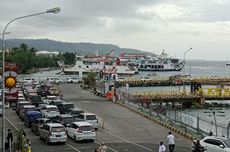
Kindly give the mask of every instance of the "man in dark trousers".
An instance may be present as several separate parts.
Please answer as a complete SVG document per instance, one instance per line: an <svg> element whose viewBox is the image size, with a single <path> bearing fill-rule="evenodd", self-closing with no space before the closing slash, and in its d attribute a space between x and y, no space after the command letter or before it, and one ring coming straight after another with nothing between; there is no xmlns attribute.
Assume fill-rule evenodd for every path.
<svg viewBox="0 0 230 152"><path fill-rule="evenodd" d="M169 147L169 152L174 152L175 144L175 139L174 134L173 136L171 132L170 131L167 137L167 139Z"/></svg>
<svg viewBox="0 0 230 152"><path fill-rule="evenodd" d="M12 131L10 130L12 129L8 129L7 138L6 136L7 139L7 143L10 145L7 145L12 147L13 135Z"/></svg>

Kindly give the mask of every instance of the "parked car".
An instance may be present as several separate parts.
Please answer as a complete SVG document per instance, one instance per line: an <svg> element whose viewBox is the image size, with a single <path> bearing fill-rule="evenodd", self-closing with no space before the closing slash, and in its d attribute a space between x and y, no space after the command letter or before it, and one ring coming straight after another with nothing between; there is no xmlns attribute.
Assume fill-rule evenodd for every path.
<svg viewBox="0 0 230 152"><path fill-rule="evenodd" d="M50 118L55 117L60 114L59 110L58 110L57 106L53 105L46 105L39 111L41 112L43 117L47 117Z"/></svg>
<svg viewBox="0 0 230 152"><path fill-rule="evenodd" d="M42 97L46 97L48 94L48 90L46 86L45 85L41 85L41 86L37 88L37 94L41 96Z"/></svg>
<svg viewBox="0 0 230 152"><path fill-rule="evenodd" d="M78 78L72 77L67 77L67 83L80 83L82 81Z"/></svg>
<svg viewBox="0 0 230 152"><path fill-rule="evenodd" d="M40 105L38 104L43 104L43 102L41 96L37 95L32 95L34 96L30 96L29 100L31 103L31 104L36 106L37 107Z"/></svg>
<svg viewBox="0 0 230 152"><path fill-rule="evenodd" d="M30 128L32 123L36 122L38 118L42 118L42 114L38 111L27 111L26 113L24 122L27 127Z"/></svg>
<svg viewBox="0 0 230 152"><path fill-rule="evenodd" d="M46 124L42 127L40 129L40 139L41 139L45 140L46 144L53 143L66 143L67 139L67 137L65 128L62 124L58 123L48 123Z"/></svg>
<svg viewBox="0 0 230 152"><path fill-rule="evenodd" d="M43 101L45 104L50 104L51 101L58 100L58 97L56 96L46 96L45 100L44 98Z"/></svg>
<svg viewBox="0 0 230 152"><path fill-rule="evenodd" d="M48 89L48 95L51 95L58 96L60 92L57 87L58 86L50 86Z"/></svg>
<svg viewBox="0 0 230 152"><path fill-rule="evenodd" d="M54 105L58 106L60 104L65 103L65 101L61 100L53 100L48 104L50 105Z"/></svg>
<svg viewBox="0 0 230 152"><path fill-rule="evenodd" d="M37 135L41 134L40 133L40 128L43 127L43 126L45 123L49 123L50 121L50 119L48 118L38 118L36 121L31 124L31 131L35 133Z"/></svg>
<svg viewBox="0 0 230 152"><path fill-rule="evenodd" d="M74 117L76 117L80 114L85 112L81 109L77 108L70 108L69 111L70 109L69 114L73 116Z"/></svg>
<svg viewBox="0 0 230 152"><path fill-rule="evenodd" d="M16 112L19 116L19 112L21 108L22 110L22 106L27 105L31 105L30 102L26 101L18 101L17 104L16 108Z"/></svg>
<svg viewBox="0 0 230 152"><path fill-rule="evenodd" d="M19 110L19 115L22 121L23 119L23 122L27 111L36 111L36 109L34 105L24 105L20 111Z"/></svg>
<svg viewBox="0 0 230 152"><path fill-rule="evenodd" d="M52 84L52 83L57 84L63 83L64 82L60 79L56 77L51 77L47 78L47 81Z"/></svg>
<svg viewBox="0 0 230 152"><path fill-rule="evenodd" d="M98 129L98 120L96 115L92 113L82 113L78 115L77 118L84 120L87 122L90 122L88 123L92 124L92 126L96 129Z"/></svg>
<svg viewBox="0 0 230 152"><path fill-rule="evenodd" d="M68 128L67 126L67 135L73 139L74 139L74 141L88 140L94 141L96 139L96 135L95 130L91 124L87 122L73 122L73 124L72 122Z"/></svg>
<svg viewBox="0 0 230 152"><path fill-rule="evenodd" d="M34 80L35 81L37 81L33 78L23 78L23 83L27 83L32 84Z"/></svg>
<svg viewBox="0 0 230 152"><path fill-rule="evenodd" d="M52 123L60 123L66 127L70 125L71 123L75 121L75 119L72 115L66 114L63 114L59 115L55 117L53 117L52 121L51 119Z"/></svg>
<svg viewBox="0 0 230 152"><path fill-rule="evenodd" d="M201 146L203 146L207 151L208 152L230 152L230 140L226 138L222 137L208 136L206 137L201 140L200 141Z"/></svg>
<svg viewBox="0 0 230 152"><path fill-rule="evenodd" d="M74 104L72 103L62 102L64 103L62 103L58 105L57 106L60 112L60 114L64 114L69 113L71 108L75 108Z"/></svg>

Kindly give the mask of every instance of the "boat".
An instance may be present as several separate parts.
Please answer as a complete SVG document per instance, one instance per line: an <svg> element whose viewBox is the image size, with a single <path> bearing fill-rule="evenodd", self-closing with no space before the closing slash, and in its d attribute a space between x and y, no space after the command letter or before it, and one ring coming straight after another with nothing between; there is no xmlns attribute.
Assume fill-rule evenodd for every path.
<svg viewBox="0 0 230 152"><path fill-rule="evenodd" d="M230 62L229 62L225 64L227 65L225 66L230 66Z"/></svg>
<svg viewBox="0 0 230 152"><path fill-rule="evenodd" d="M91 72L95 72L97 73L101 72L104 74L109 74L126 75L130 76L136 74L138 71L138 69L134 69L132 66L121 64L119 58L114 58L116 57L105 55L107 56L94 56L81 58L81 59L76 61L74 66L69 68L66 68L63 64L59 65L62 70L64 74L68 75L77 74L81 73L84 74ZM58 62L61 63L63 62Z"/></svg>
<svg viewBox="0 0 230 152"><path fill-rule="evenodd" d="M167 57L169 56L163 51L160 56L147 57L138 61L138 67L139 71L181 71L183 69L184 65L185 62L180 60L176 58Z"/></svg>

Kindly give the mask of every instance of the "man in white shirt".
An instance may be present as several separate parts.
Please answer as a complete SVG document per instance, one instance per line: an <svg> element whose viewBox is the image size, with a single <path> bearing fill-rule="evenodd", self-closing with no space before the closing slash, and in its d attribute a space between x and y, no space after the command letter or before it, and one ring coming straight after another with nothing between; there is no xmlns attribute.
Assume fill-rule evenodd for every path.
<svg viewBox="0 0 230 152"><path fill-rule="evenodd" d="M161 141L159 147L159 152L166 152L166 148L163 143L163 141Z"/></svg>
<svg viewBox="0 0 230 152"><path fill-rule="evenodd" d="M167 139L169 147L169 152L173 152L175 147L175 139L174 134L173 136L171 132L169 132L169 136L168 134Z"/></svg>

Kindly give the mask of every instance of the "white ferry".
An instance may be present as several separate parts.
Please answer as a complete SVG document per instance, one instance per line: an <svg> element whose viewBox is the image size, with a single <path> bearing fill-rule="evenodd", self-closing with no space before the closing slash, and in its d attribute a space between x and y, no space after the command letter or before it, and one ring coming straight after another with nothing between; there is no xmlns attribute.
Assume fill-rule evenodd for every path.
<svg viewBox="0 0 230 152"><path fill-rule="evenodd" d="M138 71L138 69L135 69L131 66L127 65L123 65L121 64L119 59L115 59L114 57L110 56L95 56L91 57L87 57L80 59L82 60L77 60L74 66L69 68L62 68L63 73L68 75L73 74L79 74L80 72L83 74L91 72L103 72L104 74L108 74L127 75L131 75L129 76L136 74Z"/></svg>
<svg viewBox="0 0 230 152"><path fill-rule="evenodd" d="M138 62L138 67L139 71L178 71L182 70L183 67L185 62L175 58L171 58L163 51L161 54L161 55L153 57L147 57L144 59L142 59L136 62Z"/></svg>

